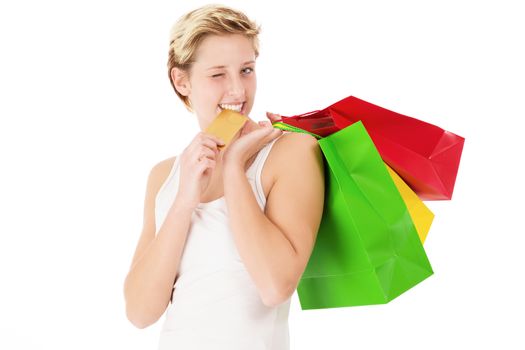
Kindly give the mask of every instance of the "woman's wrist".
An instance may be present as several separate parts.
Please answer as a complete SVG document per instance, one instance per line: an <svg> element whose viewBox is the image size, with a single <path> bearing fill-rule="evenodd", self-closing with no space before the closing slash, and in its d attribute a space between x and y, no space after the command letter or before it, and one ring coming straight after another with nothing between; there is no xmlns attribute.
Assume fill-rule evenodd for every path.
<svg viewBox="0 0 525 350"><path fill-rule="evenodd" d="M223 167L223 173L224 179L227 179L233 175L234 175L240 172L244 174L244 168L243 164L246 163L239 160L231 159L225 160L227 159L225 159Z"/></svg>
<svg viewBox="0 0 525 350"><path fill-rule="evenodd" d="M172 211L176 211L178 212L191 214L195 210L198 205L198 203L192 203L192 202L179 197L176 197L172 205L170 210Z"/></svg>

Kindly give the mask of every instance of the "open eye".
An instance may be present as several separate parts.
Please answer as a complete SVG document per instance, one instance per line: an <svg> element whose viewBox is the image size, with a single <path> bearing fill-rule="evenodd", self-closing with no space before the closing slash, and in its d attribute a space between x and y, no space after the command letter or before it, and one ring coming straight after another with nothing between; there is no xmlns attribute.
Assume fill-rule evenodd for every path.
<svg viewBox="0 0 525 350"><path fill-rule="evenodd" d="M250 67L247 67L243 69L243 72L247 73L246 72L247 69L249 71L247 72L248 74L253 72L254 70L254 69Z"/></svg>

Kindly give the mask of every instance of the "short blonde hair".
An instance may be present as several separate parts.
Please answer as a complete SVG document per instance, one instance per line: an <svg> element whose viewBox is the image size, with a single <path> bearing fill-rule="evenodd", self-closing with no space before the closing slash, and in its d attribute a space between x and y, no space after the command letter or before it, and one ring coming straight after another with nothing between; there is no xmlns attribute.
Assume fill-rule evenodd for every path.
<svg viewBox="0 0 525 350"><path fill-rule="evenodd" d="M241 34L252 40L256 59L259 54L259 43L258 36L261 27L252 21L242 12L221 5L211 4L194 10L181 17L173 26L170 32L169 56L167 65L168 69L168 75L172 86L178 96L182 101L190 112L192 111L191 104L187 96L181 95L176 89L171 74L172 69L175 67L184 71L189 74L196 57L196 52L199 45L205 37L211 34L219 35L226 34Z"/></svg>

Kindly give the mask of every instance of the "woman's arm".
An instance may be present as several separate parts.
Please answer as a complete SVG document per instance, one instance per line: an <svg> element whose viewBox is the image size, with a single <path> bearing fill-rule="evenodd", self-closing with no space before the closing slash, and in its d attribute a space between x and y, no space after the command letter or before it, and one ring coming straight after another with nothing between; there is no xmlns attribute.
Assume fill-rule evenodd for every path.
<svg viewBox="0 0 525 350"><path fill-rule="evenodd" d="M269 306L275 306L287 300L294 292L303 273L312 251L323 212L324 198L324 164L320 149L316 139L306 134L291 133L284 135L274 143L273 150L278 168L275 182L269 193L264 214L260 209L242 167L232 164L225 165L224 190L235 241L241 257L260 292L263 302Z"/></svg>
<svg viewBox="0 0 525 350"><path fill-rule="evenodd" d="M144 207L144 217L143 228L133 259L129 272L125 280L124 289L126 304L126 313L129 320L138 328L144 328L156 322L163 314L170 300L173 286L185 243L193 209L186 207L176 199L168 212L164 222L156 235L155 218L155 198L157 193L170 171L173 161L166 160L154 166L149 174Z"/></svg>

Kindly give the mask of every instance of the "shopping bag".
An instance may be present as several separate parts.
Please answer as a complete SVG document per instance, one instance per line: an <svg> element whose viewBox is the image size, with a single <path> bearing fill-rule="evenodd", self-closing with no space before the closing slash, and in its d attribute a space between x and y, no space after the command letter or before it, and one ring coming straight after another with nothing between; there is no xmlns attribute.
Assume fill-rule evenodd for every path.
<svg viewBox="0 0 525 350"><path fill-rule="evenodd" d="M408 210L416 229L422 243L424 243L428 234L431 225L435 215L432 212L421 200L417 195L401 178L392 168L385 164L388 171ZM318 139L322 138L321 136L280 122L277 122L272 125L276 128L292 132L307 133Z"/></svg>
<svg viewBox="0 0 525 350"><path fill-rule="evenodd" d="M391 177L405 204L408 210L417 232L422 243L424 244L434 218L434 214L421 200L417 195L401 178L395 171L385 164L390 176Z"/></svg>
<svg viewBox="0 0 525 350"><path fill-rule="evenodd" d="M464 143L464 138L447 131L439 127L414 118L391 111L352 96L350 96L324 109L288 117L283 116L281 121L286 124L297 127L324 137L344 128L349 125L361 120L369 133L383 160L396 171L409 186L424 200L436 200L451 199Z"/></svg>
<svg viewBox="0 0 525 350"><path fill-rule="evenodd" d="M302 309L313 309L378 304L387 303L430 276L433 272L409 213L377 150L361 122L357 122L318 141L326 163L325 170L326 183L324 209L315 245L308 263L297 287L297 291Z"/></svg>

